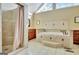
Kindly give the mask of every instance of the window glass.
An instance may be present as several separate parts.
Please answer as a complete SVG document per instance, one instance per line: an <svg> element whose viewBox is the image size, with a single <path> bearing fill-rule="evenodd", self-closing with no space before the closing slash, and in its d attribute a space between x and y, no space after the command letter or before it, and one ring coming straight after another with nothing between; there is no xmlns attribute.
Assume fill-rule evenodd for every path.
<svg viewBox="0 0 79 59"><path fill-rule="evenodd" d="M79 3L56 3L56 9L64 8L71 7L79 5Z"/></svg>
<svg viewBox="0 0 79 59"><path fill-rule="evenodd" d="M53 4L51 3L47 3L43 5L37 12L38 14L38 12L42 12L50 10L54 9L53 8Z"/></svg>

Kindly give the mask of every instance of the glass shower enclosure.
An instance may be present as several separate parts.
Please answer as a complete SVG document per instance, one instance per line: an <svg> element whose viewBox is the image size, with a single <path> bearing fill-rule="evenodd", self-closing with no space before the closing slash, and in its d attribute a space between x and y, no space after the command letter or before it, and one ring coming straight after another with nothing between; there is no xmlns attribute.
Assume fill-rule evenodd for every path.
<svg viewBox="0 0 79 59"><path fill-rule="evenodd" d="M23 17L24 13L24 7L18 3L3 3L1 4L2 12L2 53L8 54L9 53L23 47L23 43L24 37L23 38L24 34L24 24L23 26L24 22L23 24L24 20L24 15Z"/></svg>

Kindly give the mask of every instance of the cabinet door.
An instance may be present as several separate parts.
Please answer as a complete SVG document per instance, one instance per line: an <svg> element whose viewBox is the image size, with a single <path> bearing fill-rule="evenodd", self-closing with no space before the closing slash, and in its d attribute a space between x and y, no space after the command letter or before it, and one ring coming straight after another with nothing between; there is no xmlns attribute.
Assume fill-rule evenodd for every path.
<svg viewBox="0 0 79 59"><path fill-rule="evenodd" d="M74 30L73 33L73 40L74 44L79 44L79 30Z"/></svg>
<svg viewBox="0 0 79 59"><path fill-rule="evenodd" d="M29 29L28 32L28 36L29 40L30 40L34 38L36 38L36 29Z"/></svg>

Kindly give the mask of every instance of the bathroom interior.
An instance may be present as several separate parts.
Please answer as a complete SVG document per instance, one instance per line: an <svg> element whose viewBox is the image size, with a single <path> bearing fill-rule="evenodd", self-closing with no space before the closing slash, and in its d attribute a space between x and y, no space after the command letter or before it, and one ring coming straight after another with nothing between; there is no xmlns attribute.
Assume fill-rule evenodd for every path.
<svg viewBox="0 0 79 59"><path fill-rule="evenodd" d="M20 4L17 3L2 3L1 6L2 7L2 51L4 54L7 54L18 49L23 47L23 7L22 6L20 6ZM19 40L16 40L16 39L19 39ZM19 31L17 32L17 30ZM18 11L20 11L18 12ZM20 28L18 29L18 28ZM22 17L21 16L22 16ZM20 23L19 23L20 22ZM20 30L21 29L21 30ZM18 37L17 37L18 36ZM18 42L19 42L19 43Z"/></svg>
<svg viewBox="0 0 79 59"><path fill-rule="evenodd" d="M78 49L79 43L79 13L78 9L79 11L79 6L78 4L68 7L65 8L56 6L56 3L52 5L54 5L57 7L52 7L55 9L51 10L50 9L49 11L50 7L49 5L49 9L45 9L48 11L43 11L37 12L33 14L32 15L30 19L29 17L29 21L30 25L29 23L28 34L29 42L33 40L36 40L37 42L41 42L40 43L45 45L46 46L52 47L55 48L59 48L63 47L63 48L67 50L65 51L72 52L72 54L75 50L75 53L77 49L79 52L79 47ZM59 3L61 7L61 5L64 5L68 3L63 4L65 3ZM73 4L75 3L71 3L69 4ZM45 7L44 5L43 9ZM55 8L58 7L57 9ZM50 2L49 4L51 4Z"/></svg>
<svg viewBox="0 0 79 59"><path fill-rule="evenodd" d="M30 3L30 7L29 11L27 11L33 14L27 15L29 16L28 21L29 25L28 26L28 31L27 30L27 29L24 29L24 24L26 24L26 22L24 22L24 6L20 4L16 3L11 4L5 3L7 4L1 4L2 6L2 15L1 13L2 17L2 52L7 54L14 51L19 49L23 47L25 46L23 45L28 45L28 49L29 48L27 52L34 52L38 51L40 54L41 50L43 52L44 50L42 49L43 47L50 47L52 52L53 48L55 49L55 50L63 48L63 50L65 49L64 53L65 52L66 53L65 51L73 53L76 53L76 51L79 55L79 46L78 48L79 44L79 4L72 3L58 3L60 4L54 3L39 3L42 4L40 8L43 6L43 8L45 7L46 9L45 8L42 13L41 11L40 13L39 9L40 10L38 7L35 11L33 9L36 9L34 8L35 6L39 7L34 3ZM24 43L24 30L28 32L28 37L28 43ZM68 4L69 7L60 7L60 9L58 5L66 5ZM35 44L35 42L41 44L40 46L43 46L42 48L39 48L38 49L39 45L37 44ZM49 5L53 7L52 8L47 8L45 6L47 6L49 7ZM32 47L36 50L34 51L35 50L30 51ZM60 49L57 53L62 54L58 52L60 51ZM44 51L46 52L48 52L48 50ZM36 12L35 14L32 12ZM29 44L30 42L31 44L30 46ZM38 10L39 11L37 12L36 11ZM34 43L31 43L33 41ZM50 50L49 53L51 53ZM31 10L31 6L32 8ZM44 10L46 10L45 12ZM48 49L50 48L46 48Z"/></svg>

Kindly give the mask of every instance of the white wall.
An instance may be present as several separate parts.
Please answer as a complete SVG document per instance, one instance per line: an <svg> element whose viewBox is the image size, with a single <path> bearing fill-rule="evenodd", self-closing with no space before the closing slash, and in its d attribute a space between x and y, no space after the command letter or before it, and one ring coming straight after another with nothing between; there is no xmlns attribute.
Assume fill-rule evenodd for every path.
<svg viewBox="0 0 79 59"><path fill-rule="evenodd" d="M76 6L76 7L70 7L70 8L62 8L63 9L51 10L51 11L41 12L41 13L38 13L34 15L34 18L33 19L34 21L33 23L35 28L36 27L36 28L45 28L48 29L49 28L49 29L58 29L59 26L59 29L63 29L63 27L66 28L66 26L65 25L67 25L67 24L64 23L65 25L62 27L61 23L62 24L62 22L67 22L68 23L68 28L67 28L68 30L79 30L79 23L76 23L74 22L74 18L75 16L79 16L79 6ZM56 24L56 27L53 26L52 24L54 23L54 20ZM40 21L40 24L37 24L38 21ZM61 25L61 26L60 26Z"/></svg>
<svg viewBox="0 0 79 59"><path fill-rule="evenodd" d="M28 45L28 5L26 4L24 4L24 46L27 47Z"/></svg>
<svg viewBox="0 0 79 59"><path fill-rule="evenodd" d="M2 53L2 16L1 13L2 15L1 8L1 3L0 5L0 53Z"/></svg>

